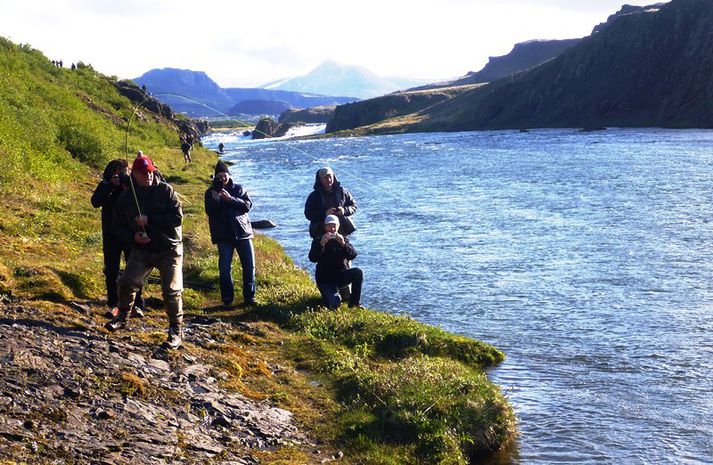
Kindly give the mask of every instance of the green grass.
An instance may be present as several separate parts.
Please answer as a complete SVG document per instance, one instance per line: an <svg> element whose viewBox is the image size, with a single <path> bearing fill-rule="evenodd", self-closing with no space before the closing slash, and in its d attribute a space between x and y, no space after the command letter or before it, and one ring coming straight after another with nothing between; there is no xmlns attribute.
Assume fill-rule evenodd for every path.
<svg viewBox="0 0 713 465"><path fill-rule="evenodd" d="M255 240L259 307L243 313L219 308L217 253L210 240L202 199L216 160L216 154L196 147L191 165L184 165L174 124L140 108L134 116L128 136L128 152L140 149L151 156L179 193L184 209L185 282L197 285L184 291L184 307L189 317L204 314L237 324L232 331L215 337L223 342L200 346L187 343L185 350L228 374L223 386L256 399L267 399L294 412L296 420L309 436L319 438L325 450L345 450L344 463L383 464L433 463L448 464L465 463L504 446L515 434L515 419L510 405L482 371L502 361L505 355L493 347L407 318L369 310L326 310L320 306L319 294L309 275L295 266L277 242L259 234ZM4 165L0 173L0 197L5 211L0 217L0 294L16 296L45 311L47 321L76 327L76 313L64 304L72 300L88 300L99 304L104 297L100 215L88 202L108 160L126 155L126 122L135 108L116 92L111 79L85 66L75 71L53 67L40 52L0 39L0 157ZM135 341L152 346L163 340L166 322L162 311L151 311L144 322L145 330L134 330ZM309 447L290 447L262 453L264 463L309 463ZM160 390L138 384L128 375L114 383L126 394L164 395ZM146 297L160 297L159 285L151 284L144 289ZM234 266L234 282L241 283L240 266ZM103 321L99 311L92 317L97 328Z"/></svg>

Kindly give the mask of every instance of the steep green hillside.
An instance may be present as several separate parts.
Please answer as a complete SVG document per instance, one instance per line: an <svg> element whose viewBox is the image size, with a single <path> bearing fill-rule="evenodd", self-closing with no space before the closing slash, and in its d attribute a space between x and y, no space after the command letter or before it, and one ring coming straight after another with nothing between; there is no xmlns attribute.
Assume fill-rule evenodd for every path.
<svg viewBox="0 0 713 465"><path fill-rule="evenodd" d="M98 175L109 160L134 154L139 149L155 157L164 171L197 175L195 167L182 168L182 158L177 148L178 134L174 124L144 110L136 112L127 141L126 122L133 109L131 102L119 95L110 79L81 64L77 70L61 69L54 66L39 52L27 46L18 46L0 37L0 158L4 162L0 174L0 192L5 210L12 213L0 216L0 237L4 245L0 254L0 272L2 286L21 296L33 297L53 294L57 299L99 294L100 280L95 272L83 274L75 271L78 264L81 269L97 262L97 253L102 253L98 213L89 205L89 195L99 179Z"/></svg>
<svg viewBox="0 0 713 465"><path fill-rule="evenodd" d="M319 293L307 273L297 268L276 242L260 234L255 238L259 306L245 311L218 307L216 251L210 243L202 198L217 157L210 151L195 149L192 164L185 165L178 145L177 122L142 108L135 113L127 139L126 123L135 107L114 88L114 80L81 65L77 71L55 68L37 51L0 39L0 199L0 330L9 335L17 324L18 341L3 336L9 355L0 359L0 391L14 393L12 402L0 402L0 464L71 462L134 463L135 452L146 456L139 463L149 463L157 439L115 411L100 416L86 406L139 402L148 409L181 413L183 426L160 444L171 463L223 463L224 459L250 456L262 463L296 464L319 463L344 449L343 464L462 464L504 448L515 434L515 416L505 397L488 381L483 369L500 363L505 355L491 346L401 317L366 309L329 311L319 306ZM157 284L151 283L143 289L150 305L146 318L132 322L132 330L110 335L104 329L100 214L88 201L107 160L140 150L151 156L181 197L184 210L185 279L184 304L188 329L186 343L180 351L158 356L154 348L165 338L166 321ZM291 411L294 424L307 439L297 443L288 439L266 447L261 440L231 441L196 450L185 431L197 430L221 436L221 427L238 436L244 432L201 402L187 401L196 391L173 389L165 383L189 364L200 365L215 392L229 392ZM165 381L125 365L115 374L107 363L110 346L132 355L121 360L150 360L164 368ZM36 366L52 367L56 359L75 363L72 369L55 370L57 381ZM106 420L86 435L66 434L80 420L86 424ZM76 349L86 343L80 363L60 352L67 343ZM99 430L111 432L106 444L92 436ZM37 395L45 387L60 390L57 397ZM236 267L234 279L240 283L240 269Z"/></svg>

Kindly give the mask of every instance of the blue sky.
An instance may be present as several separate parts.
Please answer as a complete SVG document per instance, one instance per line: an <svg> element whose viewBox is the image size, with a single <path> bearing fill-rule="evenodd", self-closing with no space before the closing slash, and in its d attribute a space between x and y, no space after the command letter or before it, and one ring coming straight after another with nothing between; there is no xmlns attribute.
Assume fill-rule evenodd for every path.
<svg viewBox="0 0 713 465"><path fill-rule="evenodd" d="M205 71L223 87L252 86L287 77L304 74L326 59L364 66L379 75L437 80L458 76L481 68L489 57L507 53L515 43L532 39L560 39L587 36L594 26L618 10L622 4L648 5L655 2L631 0L362 0L358 2L323 0L248 2L237 0L0 0L0 35L19 43L28 43L48 56L69 63L80 60L107 74L125 78L137 77L152 68L171 67Z"/></svg>

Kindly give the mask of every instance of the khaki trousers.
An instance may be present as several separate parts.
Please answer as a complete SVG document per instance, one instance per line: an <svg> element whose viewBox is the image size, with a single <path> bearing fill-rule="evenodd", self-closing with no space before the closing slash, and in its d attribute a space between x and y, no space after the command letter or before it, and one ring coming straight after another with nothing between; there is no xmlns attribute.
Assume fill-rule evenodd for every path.
<svg viewBox="0 0 713 465"><path fill-rule="evenodd" d="M182 272L183 252L183 246L180 245L165 252L155 253L145 251L138 248L134 248L128 260L123 275L118 279L119 309L123 311L128 311L137 291L144 285L149 274L154 268L158 269L161 280L162 294L167 315L171 324L181 324L183 317L182 302L183 276Z"/></svg>

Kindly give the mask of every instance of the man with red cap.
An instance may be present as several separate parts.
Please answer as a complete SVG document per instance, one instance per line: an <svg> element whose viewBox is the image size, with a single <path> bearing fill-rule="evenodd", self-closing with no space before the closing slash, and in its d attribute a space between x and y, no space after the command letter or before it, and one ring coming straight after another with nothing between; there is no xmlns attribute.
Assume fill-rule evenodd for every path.
<svg viewBox="0 0 713 465"><path fill-rule="evenodd" d="M128 327L131 303L137 290L143 286L147 277L153 268L157 268L160 274L163 299L169 322L168 338L165 344L170 348L179 348L183 339L182 321L183 315L181 294L183 287L182 265L183 259L182 230L182 207L172 186L158 179L156 167L148 156L139 154L133 162L131 175L133 179L133 187L120 195L115 209L113 222L116 234L126 241L131 241L134 245L123 275L118 279L119 314L105 326L109 331L116 331Z"/></svg>

